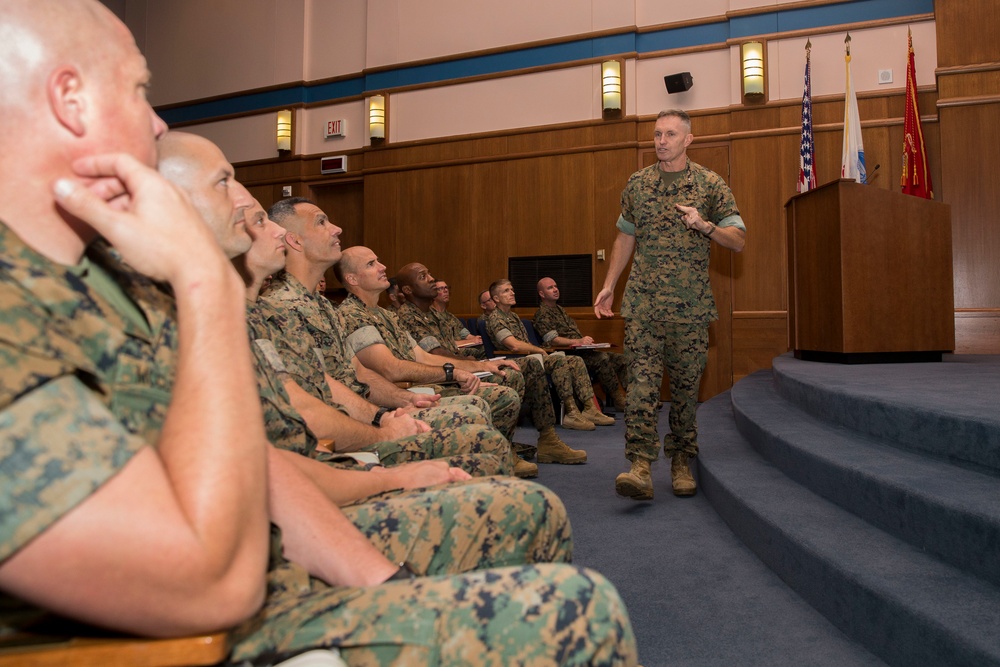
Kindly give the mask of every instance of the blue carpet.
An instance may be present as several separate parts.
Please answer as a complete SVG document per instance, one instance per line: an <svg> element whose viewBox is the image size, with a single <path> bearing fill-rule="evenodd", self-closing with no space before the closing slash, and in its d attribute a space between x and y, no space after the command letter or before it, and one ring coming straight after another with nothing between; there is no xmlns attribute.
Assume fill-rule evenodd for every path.
<svg viewBox="0 0 1000 667"><path fill-rule="evenodd" d="M942 363L845 365L804 362L785 355L774 360L773 370L755 373L699 407L701 457L699 463L701 490L734 533L799 595L845 633L891 665L1000 666L1000 451L1000 422L996 405L1000 386L1000 357L947 355Z"/></svg>
<svg viewBox="0 0 1000 667"><path fill-rule="evenodd" d="M730 529L701 492L693 498L675 498L670 491L669 464L662 460L653 466L655 501L637 502L618 497L614 491L614 477L629 467L624 455L624 426L619 412L617 425L588 432L557 430L570 446L588 451L589 463L581 466L540 465L539 481L558 493L566 505L574 527L575 563L596 569L612 581L626 602L638 640L640 661L646 667L674 666L779 665L851 666L884 664L833 626L774 574ZM534 443L535 431L519 428L518 441ZM666 408L661 411L660 433L666 432Z"/></svg>

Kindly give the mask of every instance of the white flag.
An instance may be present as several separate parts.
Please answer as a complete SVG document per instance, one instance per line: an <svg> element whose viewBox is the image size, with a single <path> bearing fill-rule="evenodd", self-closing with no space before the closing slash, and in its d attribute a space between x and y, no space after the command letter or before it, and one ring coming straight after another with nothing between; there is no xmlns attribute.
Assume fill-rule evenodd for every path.
<svg viewBox="0 0 1000 667"><path fill-rule="evenodd" d="M843 147L842 156L842 178L853 179L860 183L867 183L864 152L860 121L856 96L851 77L850 35L846 39L846 86Z"/></svg>

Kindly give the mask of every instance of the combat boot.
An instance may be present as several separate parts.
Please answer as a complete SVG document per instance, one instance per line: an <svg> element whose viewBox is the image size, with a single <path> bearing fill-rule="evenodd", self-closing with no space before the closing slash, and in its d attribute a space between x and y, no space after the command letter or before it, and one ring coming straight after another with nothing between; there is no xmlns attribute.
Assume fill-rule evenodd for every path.
<svg viewBox="0 0 1000 667"><path fill-rule="evenodd" d="M653 487L651 479L650 461L646 459L637 457L631 464L631 468L629 472L622 473L617 476L615 482L615 488L618 495L637 500L653 500Z"/></svg>
<svg viewBox="0 0 1000 667"><path fill-rule="evenodd" d="M537 442L537 463L581 464L587 462L587 455L586 451L570 449L557 435L553 426L549 426L541 431Z"/></svg>
<svg viewBox="0 0 1000 667"><path fill-rule="evenodd" d="M609 426L615 424L615 419L599 411L593 399L586 404L586 408L582 413L583 417L597 426Z"/></svg>
<svg viewBox="0 0 1000 667"><path fill-rule="evenodd" d="M514 468L514 475L519 478L535 478L538 474L538 469L537 464L526 461L518 456Z"/></svg>
<svg viewBox="0 0 1000 667"><path fill-rule="evenodd" d="M695 495L697 489L697 485L691 473L689 465L689 454L681 452L673 454L671 465L671 473L673 492L675 496L683 497Z"/></svg>
<svg viewBox="0 0 1000 667"><path fill-rule="evenodd" d="M596 428L593 422L592 422L582 415L574 400L564 401L564 415L562 421L562 426L568 429L586 431L592 431Z"/></svg>
<svg viewBox="0 0 1000 667"><path fill-rule="evenodd" d="M617 411L624 412L626 400L626 395L624 389L620 386L612 393L612 399Z"/></svg>

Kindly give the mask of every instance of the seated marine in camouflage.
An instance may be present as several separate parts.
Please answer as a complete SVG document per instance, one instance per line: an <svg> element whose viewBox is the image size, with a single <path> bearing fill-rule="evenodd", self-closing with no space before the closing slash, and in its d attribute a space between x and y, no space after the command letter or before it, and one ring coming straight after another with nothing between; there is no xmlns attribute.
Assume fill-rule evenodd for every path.
<svg viewBox="0 0 1000 667"><path fill-rule="evenodd" d="M462 321L449 311L450 297L450 287L445 280L435 280L434 285L436 295L429 308L437 314L441 335L456 344L460 342L466 344L460 349L463 355L482 360L487 358L480 336L470 331Z"/></svg>
<svg viewBox="0 0 1000 667"><path fill-rule="evenodd" d="M378 306L378 298L388 285L384 267L370 249L358 246L344 250L333 270L349 293L336 311L346 344L356 364L364 366L393 382L446 385L445 391L477 394L489 402L494 425L508 440L512 439L520 410L520 398L517 392L509 387L481 384L477 372L503 375L508 367L517 370L517 365L511 361L485 362L446 358L428 353L420 348L392 314ZM521 461L512 453L516 474L526 475L535 473L534 466Z"/></svg>
<svg viewBox="0 0 1000 667"><path fill-rule="evenodd" d="M562 513L555 497L524 481L491 478L455 487L460 496L439 502L437 489L401 493L341 511L313 479L338 479L326 487L346 504L378 492L382 473L342 471L267 444L246 334L241 282L188 199L151 169L156 159L155 138L167 130L144 98L150 75L127 29L111 12L93 0L2 0L0 62L19 64L0 68L0 113L17 131L0 131L0 309L4 325L0 330L0 504L5 518L0 543L0 631L9 634L45 613L141 636L175 637L232 628L231 662L275 660L311 648L339 646L347 664L465 664L487 656L498 663L635 664L635 643L622 603L608 582L595 573L558 562L569 558L568 527L545 519ZM232 208L245 193L223 172L212 177ZM504 524L506 545L496 545L474 525L487 520ZM425 486L451 477L443 462L422 462ZM497 510L493 488L509 488L516 503Z"/></svg>
<svg viewBox="0 0 1000 667"><path fill-rule="evenodd" d="M368 451L377 454L380 462L389 465L414 460L450 457L450 463L476 475L511 474L506 442L500 434L483 424L462 422L460 414L455 424L431 431L429 426L400 411L385 415L380 426L358 423L338 407L306 393L290 376L272 341L280 336L256 310L257 290L265 278L284 266L283 229L266 220L263 208L235 183L230 188L243 194L230 207L221 200L213 206L213 180L201 176L231 169L223 154L214 144L196 135L173 131L158 141L159 171L188 194L227 255L244 259L239 263L250 282L247 295L248 324L268 438L273 444L306 455L353 464L354 458L338 456L344 452ZM244 230L261 228L265 223L282 232L278 238L261 238L256 247L245 248L251 239ZM313 376L313 385L324 385L318 359L314 357L311 364L297 370L297 375ZM328 445L323 453L316 452L317 438ZM297 367L304 364L297 357L290 357L288 363ZM247 261L250 254L271 262ZM244 226L233 225L233 219L244 219Z"/></svg>
<svg viewBox="0 0 1000 667"><path fill-rule="evenodd" d="M580 430L594 430L596 425L614 425L614 419L600 412L596 407L592 385L583 362L580 358L561 354L550 354L543 349L530 343L526 330L519 316L511 310L517 301L510 280L502 279L491 284L490 293L497 306L486 318L487 332L497 348L504 348L520 354L541 356L541 365L535 357L535 364L544 367L544 372L551 380L564 407L563 427ZM584 406L582 413L576 400Z"/></svg>
<svg viewBox="0 0 1000 667"><path fill-rule="evenodd" d="M340 405L359 424L385 425L398 408L403 408L415 418L445 432L459 425L471 423L490 425L489 407L482 399L472 396L442 398L438 395L419 394L402 389L363 367L355 368L338 329L334 307L330 301L309 289L340 256L339 236L342 230L332 223L324 212L305 198L287 198L272 206L267 216L285 229L286 267L274 275L255 303L253 321L265 320L272 334L270 338L294 383L306 393L324 403Z"/></svg>
<svg viewBox="0 0 1000 667"><path fill-rule="evenodd" d="M436 281L424 265L417 263L411 263L401 268L395 279L400 289L402 305L395 311L398 321L423 350L431 354L457 360L475 360L479 358L465 349L459 349L456 344L459 334L453 322L459 321L448 312L432 308L432 303L437 303L435 296L441 297L440 281ZM505 366L502 374L490 374L484 380L515 389L523 405L525 398L525 381L518 367ZM532 458L536 452L535 446L512 442L515 451L520 458ZM521 477L532 477L537 475L537 466L524 461L518 464L516 474Z"/></svg>
<svg viewBox="0 0 1000 667"><path fill-rule="evenodd" d="M560 296L559 287L551 277L543 277L538 281L537 286L540 303L533 319L534 328L544 344L558 346L592 345L594 341L593 337L583 335L576 323L563 307L557 303ZM624 355L597 350L580 350L572 352L581 358L603 387L607 398L611 399L619 410L623 412L625 405L625 388L627 375L627 366Z"/></svg>

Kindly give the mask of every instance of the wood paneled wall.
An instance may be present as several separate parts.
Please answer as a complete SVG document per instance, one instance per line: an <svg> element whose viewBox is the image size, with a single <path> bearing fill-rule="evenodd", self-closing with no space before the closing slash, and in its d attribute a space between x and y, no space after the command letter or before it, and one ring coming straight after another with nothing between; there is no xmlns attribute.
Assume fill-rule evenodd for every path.
<svg viewBox="0 0 1000 667"><path fill-rule="evenodd" d="M936 0L938 111L940 121L940 159L945 169L934 183L943 201L951 205L952 211L956 317L956 344L961 351L1000 353L1000 174L997 165L997 148L1000 144L1000 45L995 36L1000 20L1000 5L994 0Z"/></svg>
<svg viewBox="0 0 1000 667"><path fill-rule="evenodd" d="M595 258L600 248L610 256L622 187L632 171L651 162L652 118L627 118L619 121L584 123L378 147L349 154L350 173L334 177L318 174L318 158L293 158L238 166L238 175L266 206L280 197L281 185L292 184L294 194L314 197L344 230L345 246L362 243L374 249L392 273L409 261L420 261L451 284L453 313L478 314L478 293L504 274L509 256L579 253L594 254L594 292L603 283L607 264ZM951 204L954 229L957 352L1000 353L1000 190L996 154L1000 134L1000 46L984 33L975 48L966 49L969 26L997 25L995 0L938 0L938 88L919 91L920 109L937 199ZM750 108L738 107L693 112L692 158L720 172L730 184L748 227L747 248L737 255L720 249L712 258L712 282L723 316L712 330L712 349L702 398L717 393L745 375L770 366L772 357L787 351L784 203L794 194L798 171L800 105L795 99ZM897 92L863 95L858 99L871 187L897 189L900 182L904 94ZM830 96L813 100L818 179L822 183L839 177L844 97ZM622 321L598 322L588 309L575 309L585 330L620 344ZM625 279L618 284L618 305Z"/></svg>

